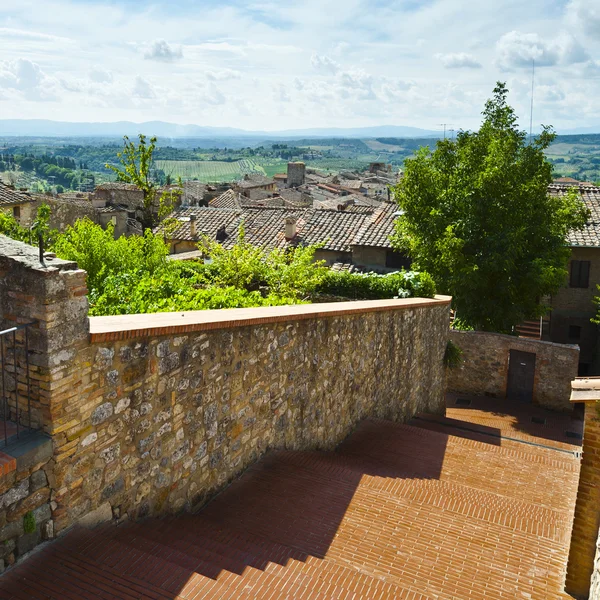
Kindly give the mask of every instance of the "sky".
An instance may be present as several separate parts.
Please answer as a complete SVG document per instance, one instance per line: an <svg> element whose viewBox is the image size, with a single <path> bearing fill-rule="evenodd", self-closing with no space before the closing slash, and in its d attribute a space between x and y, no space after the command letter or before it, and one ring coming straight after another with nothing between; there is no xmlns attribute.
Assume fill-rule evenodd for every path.
<svg viewBox="0 0 600 600"><path fill-rule="evenodd" d="M35 118L70 121L163 121L254 130L275 130L315 127L357 127L379 125L405 125L440 130L442 122L455 129L473 129L480 123L483 106L498 80L506 82L522 128L529 128L532 63L535 58L534 126L550 124L559 130L600 126L600 0L302 0L298 2L259 0L144 0L0 0L0 119Z"/></svg>

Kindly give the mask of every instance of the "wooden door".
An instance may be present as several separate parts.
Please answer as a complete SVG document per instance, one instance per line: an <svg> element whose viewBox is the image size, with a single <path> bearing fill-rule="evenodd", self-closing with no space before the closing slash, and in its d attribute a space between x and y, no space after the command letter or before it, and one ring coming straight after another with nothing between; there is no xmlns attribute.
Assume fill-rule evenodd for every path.
<svg viewBox="0 0 600 600"><path fill-rule="evenodd" d="M526 403L532 403L533 396L536 354L514 350L510 350L508 378L507 385L507 398L513 400Z"/></svg>

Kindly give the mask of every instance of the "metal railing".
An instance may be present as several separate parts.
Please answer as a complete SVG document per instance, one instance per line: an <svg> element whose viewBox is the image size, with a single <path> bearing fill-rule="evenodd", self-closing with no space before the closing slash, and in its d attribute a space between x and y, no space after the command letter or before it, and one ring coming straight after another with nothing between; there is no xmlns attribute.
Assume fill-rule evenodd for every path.
<svg viewBox="0 0 600 600"><path fill-rule="evenodd" d="M9 440L18 439L21 431L35 429L36 425L32 422L32 409L31 405L32 397L30 363L30 336L29 329L36 322L29 322L0 331L0 365L1 369L0 422L0 433L4 439L4 446L9 445Z"/></svg>

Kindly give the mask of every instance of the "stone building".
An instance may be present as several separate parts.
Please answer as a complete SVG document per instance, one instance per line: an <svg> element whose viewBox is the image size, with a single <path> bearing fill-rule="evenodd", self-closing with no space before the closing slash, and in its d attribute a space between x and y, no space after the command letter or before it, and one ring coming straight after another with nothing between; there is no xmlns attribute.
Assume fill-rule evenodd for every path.
<svg viewBox="0 0 600 600"><path fill-rule="evenodd" d="M259 174L246 174L243 179L234 185L234 190L251 199L265 198L265 193L270 194L274 193L277 189L276 183L272 178L268 178Z"/></svg>
<svg viewBox="0 0 600 600"><path fill-rule="evenodd" d="M600 282L600 187L589 185L578 186L581 198L592 214L583 230L570 232L568 239L572 254L568 264L569 273L568 279L560 290L550 298L551 310L547 317L547 330L544 337L550 341L561 343L576 344L580 346L580 375L595 374L600 373L600 360L598 342L598 326L590 321L597 313L597 306L593 299L600 294L597 286ZM549 190L550 194L563 194L575 185L571 182L550 185Z"/></svg>
<svg viewBox="0 0 600 600"><path fill-rule="evenodd" d="M304 185L305 181L306 173L306 168L305 163L301 162L289 162L287 166L287 187L292 188Z"/></svg>
<svg viewBox="0 0 600 600"><path fill-rule="evenodd" d="M30 194L23 190L18 190L11 186L0 182L0 210L9 212L17 221L21 226L29 226L35 217L35 213L33 209L34 205L34 199Z"/></svg>
<svg viewBox="0 0 600 600"><path fill-rule="evenodd" d="M231 190L221 196L221 200L210 207L181 209L172 214L180 223L174 230L158 227L155 232L164 233L170 244L172 254L195 252L203 235L219 242L228 249L236 243L239 226L243 221L245 230L245 240L251 244L269 249L300 245L323 245L316 253L316 259L325 260L328 265L347 265L380 272L388 272L410 267L410 261L392 248L390 237L394 231L394 221L397 208L395 204L384 203L376 207L350 205L344 209L313 208L283 206L259 206L255 203L246 203Z"/></svg>

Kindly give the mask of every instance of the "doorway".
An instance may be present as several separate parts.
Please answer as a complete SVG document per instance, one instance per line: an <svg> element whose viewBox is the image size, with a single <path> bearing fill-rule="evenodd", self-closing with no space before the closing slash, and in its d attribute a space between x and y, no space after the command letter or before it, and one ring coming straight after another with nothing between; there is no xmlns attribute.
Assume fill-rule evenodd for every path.
<svg viewBox="0 0 600 600"><path fill-rule="evenodd" d="M536 354L514 350L510 350L507 389L507 398L513 400L525 403L531 403L533 399L534 380L535 370Z"/></svg>

